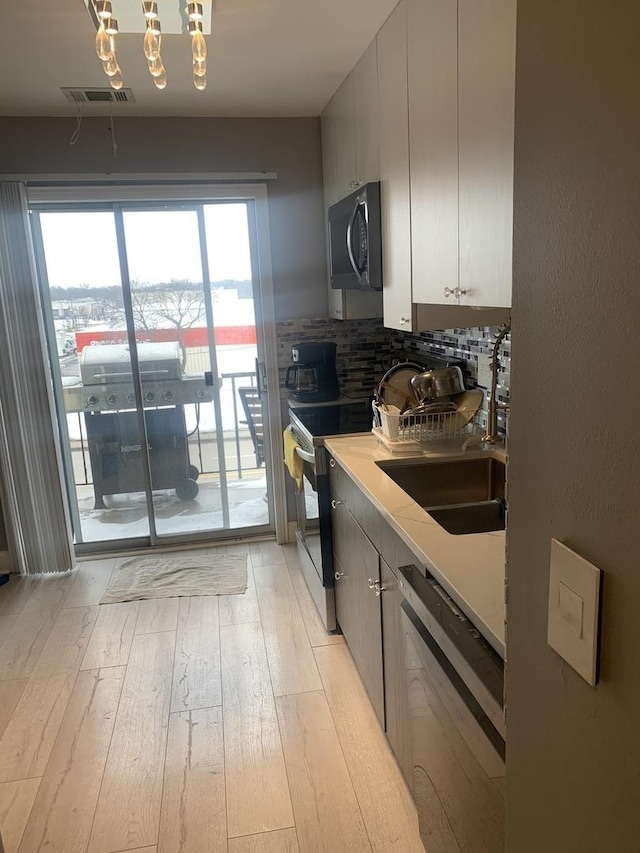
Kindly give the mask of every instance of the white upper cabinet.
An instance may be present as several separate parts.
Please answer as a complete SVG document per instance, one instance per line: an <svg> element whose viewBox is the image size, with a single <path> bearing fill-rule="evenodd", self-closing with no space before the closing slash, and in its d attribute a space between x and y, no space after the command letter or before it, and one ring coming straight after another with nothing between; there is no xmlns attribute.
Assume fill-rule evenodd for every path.
<svg viewBox="0 0 640 853"><path fill-rule="evenodd" d="M355 68L340 87L323 112L321 118L325 214L325 232L328 207L346 196L362 184L379 180L378 107L377 56L375 41L367 50ZM356 319L382 316L382 292L347 290L334 290L329 283L329 315L336 319ZM328 240L327 236L327 260L328 256Z"/></svg>
<svg viewBox="0 0 640 853"><path fill-rule="evenodd" d="M377 47L375 39L365 52L352 73L353 80L356 180L358 185L378 181L380 176L379 137L379 111Z"/></svg>
<svg viewBox="0 0 640 853"><path fill-rule="evenodd" d="M512 248L516 5L515 0L458 0L459 36L458 68L459 158L459 240L460 256L459 271L460 303L477 306L511 306Z"/></svg>
<svg viewBox="0 0 640 853"><path fill-rule="evenodd" d="M379 134L382 238L383 246L383 302L385 327L413 332L412 313L411 225L409 163L409 118L407 72L407 0L401 0L378 34L377 43L379 107L380 120Z"/></svg>
<svg viewBox="0 0 640 853"><path fill-rule="evenodd" d="M337 167L336 172L337 180L338 200L352 192L356 185L356 172L355 116L353 74L350 74L337 91L329 105L335 118L336 136L336 153Z"/></svg>
<svg viewBox="0 0 640 853"><path fill-rule="evenodd" d="M458 152L457 63L458 46L457 31L457 5L455 0L408 0L408 74L411 195L411 231L412 239L413 303L456 304L458 283Z"/></svg>

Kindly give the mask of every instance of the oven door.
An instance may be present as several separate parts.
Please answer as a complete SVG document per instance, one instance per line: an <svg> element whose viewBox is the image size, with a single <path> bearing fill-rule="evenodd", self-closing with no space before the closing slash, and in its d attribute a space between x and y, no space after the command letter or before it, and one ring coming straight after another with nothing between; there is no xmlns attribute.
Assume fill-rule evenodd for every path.
<svg viewBox="0 0 640 853"><path fill-rule="evenodd" d="M304 463L303 491L296 493L296 505L298 541L304 547L320 578L322 578L322 554L320 534L320 517L315 464L315 455L299 447L295 449Z"/></svg>
<svg viewBox="0 0 640 853"><path fill-rule="evenodd" d="M407 721L412 753L412 789L418 812L420 835L426 850L454 853L502 853L504 846L504 785L505 767L500 747L500 735L442 650L429 628L437 635L439 626L419 616L405 597L401 611L404 640L405 671L408 702Z"/></svg>

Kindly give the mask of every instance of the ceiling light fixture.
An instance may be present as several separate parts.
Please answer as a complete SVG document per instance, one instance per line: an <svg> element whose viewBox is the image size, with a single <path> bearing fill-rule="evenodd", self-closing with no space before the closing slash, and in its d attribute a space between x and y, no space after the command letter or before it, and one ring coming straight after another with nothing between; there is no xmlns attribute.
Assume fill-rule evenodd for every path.
<svg viewBox="0 0 640 853"><path fill-rule="evenodd" d="M141 0L144 24L143 51L153 83L159 90L167 87L167 75L161 57L162 35L159 7L169 18L169 33L188 32L191 37L193 82L196 89L202 91L207 85L206 63L207 55L207 46L204 34L204 27L210 28L210 10L208 0L203 0L208 10L205 17L203 2L185 2L181 25L176 26L171 17L173 13L162 0ZM113 6L126 18L128 13L119 0L86 0L88 6L93 8L92 15L97 27L95 43L96 52L112 88L119 89L124 85L116 54L116 37L119 31L118 21L113 17ZM142 32L142 26L138 29L134 21L125 21L123 32Z"/></svg>

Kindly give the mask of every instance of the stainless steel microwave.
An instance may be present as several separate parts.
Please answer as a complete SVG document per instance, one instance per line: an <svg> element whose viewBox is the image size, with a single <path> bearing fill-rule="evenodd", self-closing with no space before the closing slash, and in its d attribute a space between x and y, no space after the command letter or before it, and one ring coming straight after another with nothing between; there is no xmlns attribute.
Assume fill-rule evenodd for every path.
<svg viewBox="0 0 640 853"><path fill-rule="evenodd" d="M331 287L337 289L382 290L382 248L380 202L380 182L366 184L345 198L330 207L328 211L330 272Z"/></svg>

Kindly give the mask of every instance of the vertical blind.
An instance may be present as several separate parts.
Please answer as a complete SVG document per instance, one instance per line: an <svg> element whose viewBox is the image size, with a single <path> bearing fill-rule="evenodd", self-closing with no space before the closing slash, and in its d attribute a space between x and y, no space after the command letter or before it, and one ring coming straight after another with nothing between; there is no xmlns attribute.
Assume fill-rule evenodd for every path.
<svg viewBox="0 0 640 853"><path fill-rule="evenodd" d="M0 182L0 476L10 553L15 567L22 573L33 574L65 571L73 567L75 559L64 489L61 457L44 339L43 324L25 190L20 182Z"/></svg>

